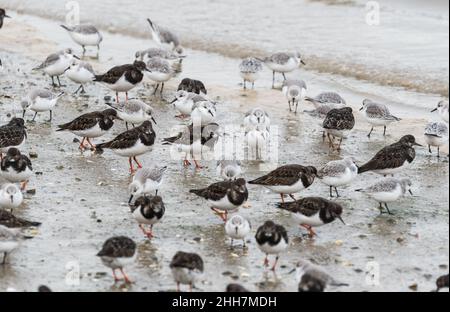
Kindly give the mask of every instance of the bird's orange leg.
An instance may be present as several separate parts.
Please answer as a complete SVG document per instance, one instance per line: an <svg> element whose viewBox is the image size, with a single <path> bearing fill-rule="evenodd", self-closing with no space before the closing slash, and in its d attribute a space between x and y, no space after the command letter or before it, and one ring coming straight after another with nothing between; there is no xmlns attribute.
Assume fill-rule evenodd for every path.
<svg viewBox="0 0 450 312"><path fill-rule="evenodd" d="M204 168L200 165L199 164L197 160L194 160L194 162L197 170L198 169L202 169Z"/></svg>
<svg viewBox="0 0 450 312"><path fill-rule="evenodd" d="M130 173L131 174L133 175L135 171L134 166L133 168L132 158L130 157L129 159Z"/></svg>
<svg viewBox="0 0 450 312"><path fill-rule="evenodd" d="M136 157L133 157L133 159L136 163L138 166L138 168L142 168L142 166L139 162Z"/></svg>
<svg viewBox="0 0 450 312"><path fill-rule="evenodd" d="M131 284L132 282L125 273L122 268L120 270L125 280L125 282Z"/></svg>
<svg viewBox="0 0 450 312"><path fill-rule="evenodd" d="M89 138L86 138L87 141L90 146L94 151L96 148L95 144L92 143Z"/></svg>
<svg viewBox="0 0 450 312"><path fill-rule="evenodd" d="M21 183L21 188L20 188L23 192L26 188L28 183L28 180L24 181Z"/></svg>
<svg viewBox="0 0 450 312"><path fill-rule="evenodd" d="M279 258L278 256L277 256L274 264L272 268L270 269L275 272L276 268Z"/></svg>
<svg viewBox="0 0 450 312"><path fill-rule="evenodd" d="M317 236L317 233L313 230L312 226L307 225L303 224L301 224L301 226L308 230L309 233L309 237L312 238L315 236Z"/></svg>

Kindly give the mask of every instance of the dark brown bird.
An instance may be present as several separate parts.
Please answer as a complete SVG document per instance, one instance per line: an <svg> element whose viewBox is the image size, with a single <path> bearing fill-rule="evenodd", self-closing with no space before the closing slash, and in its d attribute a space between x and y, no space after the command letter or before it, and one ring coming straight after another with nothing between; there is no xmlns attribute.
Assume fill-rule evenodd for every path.
<svg viewBox="0 0 450 312"><path fill-rule="evenodd" d="M340 150L341 144L343 140L347 133L353 129L355 125L355 119L353 113L352 108L348 107L343 108L330 110L326 116L323 122L323 127L329 140L330 148ZM337 147L334 145L334 141L335 137L340 139L339 143Z"/></svg>
<svg viewBox="0 0 450 312"><path fill-rule="evenodd" d="M191 292L195 283L199 278L204 271L204 264L202 258L198 254L194 253L188 253L180 251L175 254L170 264L170 268L172 271L173 276L177 285L177 291L180 291L180 284L189 285Z"/></svg>
<svg viewBox="0 0 450 312"><path fill-rule="evenodd" d="M436 292L438 292L442 289L445 288L449 288L449 274L442 276L437 279L436 284L437 288Z"/></svg>
<svg viewBox="0 0 450 312"><path fill-rule="evenodd" d="M234 293L241 292L251 292L244 287L239 284L230 283L232 284L228 284L226 288L226 292L230 292Z"/></svg>
<svg viewBox="0 0 450 312"><path fill-rule="evenodd" d="M14 147L19 148L26 141L27 135L25 123L22 118L12 118L8 124L0 126L0 159L4 158L2 154L7 152L9 148Z"/></svg>
<svg viewBox="0 0 450 312"><path fill-rule="evenodd" d="M195 93L198 94L202 93L207 94L207 91L204 84L201 81L193 79L188 78L184 78L179 85L177 91L183 90L189 92Z"/></svg>
<svg viewBox="0 0 450 312"><path fill-rule="evenodd" d="M2 27L4 22L4 18L11 18L8 14L7 16L5 9L0 8L0 30Z"/></svg>
<svg viewBox="0 0 450 312"><path fill-rule="evenodd" d="M5 227L12 228L35 227L39 226L42 224L40 222L36 222L30 221L17 217L14 216L11 212L1 209L0 210L0 225L7 226Z"/></svg>
<svg viewBox="0 0 450 312"><path fill-rule="evenodd" d="M272 271L275 271L279 258L279 254L283 252L288 248L289 240L287 232L285 228L281 225L276 224L272 221L266 221L263 225L259 227L256 233L255 238L259 249L264 252L266 256L264 260L264 266L268 268L269 264L268 256L272 254L276 255L276 259L272 267Z"/></svg>

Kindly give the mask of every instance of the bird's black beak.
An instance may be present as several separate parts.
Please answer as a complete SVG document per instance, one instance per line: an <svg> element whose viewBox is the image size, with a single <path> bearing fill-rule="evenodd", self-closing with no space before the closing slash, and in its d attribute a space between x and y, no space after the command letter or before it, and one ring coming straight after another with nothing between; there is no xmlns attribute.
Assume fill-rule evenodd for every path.
<svg viewBox="0 0 450 312"><path fill-rule="evenodd" d="M154 117L152 115L151 119L157 126L157 123Z"/></svg>
<svg viewBox="0 0 450 312"><path fill-rule="evenodd" d="M212 111L210 110L208 110L209 114L213 117L214 117L214 115Z"/></svg>
<svg viewBox="0 0 450 312"><path fill-rule="evenodd" d="M433 112L437 111L437 108L434 108L434 109L430 111Z"/></svg>
<svg viewBox="0 0 450 312"><path fill-rule="evenodd" d="M292 269L292 270L288 272L289 275L295 272L296 272L296 268Z"/></svg>
<svg viewBox="0 0 450 312"><path fill-rule="evenodd" d="M80 57L76 56L78 55L73 55L74 58L78 60L81 60Z"/></svg>
<svg viewBox="0 0 450 312"><path fill-rule="evenodd" d="M413 195L413 192L410 190L407 191L411 194L409 195Z"/></svg>
<svg viewBox="0 0 450 312"><path fill-rule="evenodd" d="M170 102L170 104L174 104L177 100L177 98L176 98Z"/></svg>
<svg viewBox="0 0 450 312"><path fill-rule="evenodd" d="M411 145L416 146L422 147L424 146L418 143L415 142Z"/></svg>
<svg viewBox="0 0 450 312"><path fill-rule="evenodd" d="M151 73L152 71L147 68L145 69L146 71Z"/></svg>
<svg viewBox="0 0 450 312"><path fill-rule="evenodd" d="M362 107L358 110L361 111L365 108L363 107Z"/></svg>
<svg viewBox="0 0 450 312"><path fill-rule="evenodd" d="M339 219L345 226L346 224L343 220L341 216L337 216L338 220Z"/></svg>
<svg viewBox="0 0 450 312"><path fill-rule="evenodd" d="M70 69L70 67L69 67L65 69L64 72L64 73Z"/></svg>
<svg viewBox="0 0 450 312"><path fill-rule="evenodd" d="M26 117L25 116L26 110L24 109L23 111L22 118ZM25 129L26 129L26 128L25 127Z"/></svg>
<svg viewBox="0 0 450 312"><path fill-rule="evenodd" d="M8 15L4 15L5 18L12 18Z"/></svg>
<svg viewBox="0 0 450 312"><path fill-rule="evenodd" d="M300 60L300 62L302 65L306 65L306 63L302 60Z"/></svg>
<svg viewBox="0 0 450 312"><path fill-rule="evenodd" d="M131 195L129 199L128 204L130 205L134 196L135 195Z"/></svg>
<svg viewBox="0 0 450 312"><path fill-rule="evenodd" d="M12 204L13 202L14 198L13 200L13 195L10 195L10 199Z"/></svg>

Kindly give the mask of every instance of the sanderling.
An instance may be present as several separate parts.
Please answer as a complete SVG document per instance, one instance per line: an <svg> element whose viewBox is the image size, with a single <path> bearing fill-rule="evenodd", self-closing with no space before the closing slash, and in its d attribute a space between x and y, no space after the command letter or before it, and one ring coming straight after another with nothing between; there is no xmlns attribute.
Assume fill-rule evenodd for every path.
<svg viewBox="0 0 450 312"><path fill-rule="evenodd" d="M269 132L265 126L258 126L248 131L247 131L245 135L248 151L248 160L263 160L267 154L267 150L270 136Z"/></svg>
<svg viewBox="0 0 450 312"><path fill-rule="evenodd" d="M193 106L193 108L191 114L191 118L194 122L199 121L202 125L206 125L214 122L216 118L217 112L216 105L215 103L208 100L204 100L206 101L202 101L196 102Z"/></svg>
<svg viewBox="0 0 450 312"><path fill-rule="evenodd" d="M248 57L248 58L243 59L239 65L240 75L243 79L243 85L244 91L246 88L246 82L251 82L252 84L252 88L254 88L254 84L255 82L259 77L260 73L262 70L262 62L252 57Z"/></svg>
<svg viewBox="0 0 450 312"><path fill-rule="evenodd" d="M340 150L343 139L347 134L349 132L354 128L355 124L355 119L353 113L352 108L348 107L345 107L340 109L333 109L329 111L326 117L323 122L323 127L327 135L329 142L330 148ZM334 144L335 137L340 138L337 148Z"/></svg>
<svg viewBox="0 0 450 312"><path fill-rule="evenodd" d="M185 119L184 118L191 116L192 112L194 108L195 104L206 101L208 101L208 99L202 95L182 90L178 90L175 95L175 99L171 103L181 114L174 117Z"/></svg>
<svg viewBox="0 0 450 312"><path fill-rule="evenodd" d="M8 14L7 16L5 9L0 8L0 30L2 27L4 22L4 18L11 18Z"/></svg>
<svg viewBox="0 0 450 312"><path fill-rule="evenodd" d="M270 119L269 115L261 108L257 107L252 109L246 113L244 119L244 123L245 131L247 132L256 129L257 127L262 128L267 128L269 127L271 122Z"/></svg>
<svg viewBox="0 0 450 312"><path fill-rule="evenodd" d="M85 92L84 85L93 82L95 78L95 73L92 66L87 62L80 62L78 63L74 63L67 69L65 73L68 78L72 81L80 85L78 89L73 94L77 94L80 90L83 95Z"/></svg>
<svg viewBox="0 0 450 312"><path fill-rule="evenodd" d="M157 135L153 129L151 121L146 121L139 126L121 133L111 141L99 144L96 147L97 150L101 150L105 148L110 149L116 154L123 157L128 157L130 169L132 175L135 171L133 167L133 160L138 165L138 169L143 167L138 161L136 157L144 154L152 150Z"/></svg>
<svg viewBox="0 0 450 312"><path fill-rule="evenodd" d="M22 204L23 200L23 196L22 192L16 184L8 183L2 186L0 190L0 209L9 209L12 213L13 209L17 208Z"/></svg>
<svg viewBox="0 0 450 312"><path fill-rule="evenodd" d="M287 203L279 203L277 207L292 213L293 219L303 227L307 229L311 238L317 235L314 231L312 227L318 227L332 222L338 219L344 224L345 224L341 217L343 210L342 206L340 204L318 197L306 197L296 201Z"/></svg>
<svg viewBox="0 0 450 312"><path fill-rule="evenodd" d="M154 191L157 196L159 189L163 183L164 174L167 170L167 166L160 167L156 166L151 167L143 168L137 170L135 176L134 174L133 180L130 184L128 188L130 194L129 203L136 197L140 195L152 195Z"/></svg>
<svg viewBox="0 0 450 312"><path fill-rule="evenodd" d="M126 101L128 101L128 92L136 86L141 82L144 76L143 72L148 70L145 63L140 61L136 61L132 64L126 64L121 66L117 66L112 68L106 73L102 75L95 75L94 81L100 82L110 89L116 92L116 102L119 102L118 92L126 92Z"/></svg>
<svg viewBox="0 0 450 312"><path fill-rule="evenodd" d="M275 271L279 258L279 254L285 251L288 247L289 241L287 232L285 228L281 225L276 224L272 221L266 221L263 225L258 228L255 237L257 244L258 248L266 254L264 261L264 267L268 267L269 263L268 256L273 254L276 255L276 259L272 267L272 271Z"/></svg>
<svg viewBox="0 0 450 312"><path fill-rule="evenodd" d="M229 212L235 211L248 200L248 192L245 179L241 178L229 181L225 181L212 184L206 188L202 189L192 190L188 191L207 200L210 205L212 210L225 222L227 221Z"/></svg>
<svg viewBox="0 0 450 312"><path fill-rule="evenodd" d="M23 114L22 117L24 118L27 109L34 111L35 113L32 121L34 121L36 117L39 112L44 112L49 111L49 116L50 116L48 121L52 121L52 115L53 109L56 105L58 101L64 94L64 91L58 94L54 94L50 91L45 89L32 89L28 94L22 101L21 106L23 110Z"/></svg>
<svg viewBox="0 0 450 312"><path fill-rule="evenodd" d="M153 115L154 111L152 107L144 102L138 99L129 99L127 102L113 103L106 101L104 103L110 106L117 111L117 115L121 120L125 121L126 129L129 130L128 123L132 123L133 128L135 124L140 124L148 120L152 120L156 125L156 121Z"/></svg>
<svg viewBox="0 0 450 312"><path fill-rule="evenodd" d="M317 175L317 168L310 166L306 167L294 164L292 165L287 165L280 167L269 173L255 180L248 182L251 184L261 185L271 190L276 193L280 194L282 202L284 203L284 194L288 195L295 200L293 194L305 189L312 185Z"/></svg>
<svg viewBox="0 0 450 312"><path fill-rule="evenodd" d="M437 279L436 281L436 285L437 287L436 292L439 292L441 289L445 288L449 288L449 274L442 276Z"/></svg>
<svg viewBox="0 0 450 312"><path fill-rule="evenodd" d="M369 99L365 99L362 104L363 105L360 109L363 113L363 115L366 120L372 127L368 135L370 139L371 134L375 127L379 126L383 126L384 128L383 136L387 135L386 134L386 130L387 126L393 122L400 121L401 119L392 115L389 110L387 106L383 104L375 102Z"/></svg>
<svg viewBox="0 0 450 312"><path fill-rule="evenodd" d="M8 255L12 252L19 247L20 244L24 237L20 230L16 228L10 228L0 225L0 254L3 254L3 260L0 264L5 266Z"/></svg>
<svg viewBox="0 0 450 312"><path fill-rule="evenodd" d="M368 162L358 168L358 174L363 173L368 171L372 171L385 176L389 174L393 175L403 169L408 165L412 163L415 158L415 150L413 146L423 146L415 142L415 137L411 135L405 135L397 142L383 148Z"/></svg>
<svg viewBox="0 0 450 312"><path fill-rule="evenodd" d="M181 62L184 57L184 56L178 54L172 51L169 51L165 49L159 48L149 48L149 49L138 51L135 54L135 58L146 63L152 58L156 57L161 58L169 62L170 65L173 66L178 62Z"/></svg>
<svg viewBox="0 0 450 312"><path fill-rule="evenodd" d="M174 72L169 62L164 59L158 57L150 58L146 64L148 71L146 74L146 76L156 83L153 94L157 94L156 93L161 84L160 94L162 95L164 87L165 82L166 82L172 78L174 74Z"/></svg>
<svg viewBox="0 0 450 312"><path fill-rule="evenodd" d="M118 236L107 239L99 253L96 255L101 258L103 264L108 267L112 269L114 280L116 282L120 280L116 275L115 271L119 269L126 283L132 283L128 277L123 270L125 266L134 262L136 257L136 251L137 247L135 242L131 239L127 237L122 236Z"/></svg>
<svg viewBox="0 0 450 312"><path fill-rule="evenodd" d="M25 143L27 136L26 128L24 120L21 118L12 118L8 123L8 124L0 126L0 161L3 157L3 153L7 153L8 149L14 147L19 149Z"/></svg>
<svg viewBox="0 0 450 312"><path fill-rule="evenodd" d="M246 248L246 242L245 240L248 234L250 233L251 229L251 225L249 221L243 217L239 215L234 215L226 222L225 227L225 231L227 235L227 236L231 238L231 247L233 247L233 244L234 240L242 240L243 242L243 248Z"/></svg>
<svg viewBox="0 0 450 312"><path fill-rule="evenodd" d="M71 65L74 58L79 59L78 57L74 55L72 49L66 49L53 54L49 55L43 63L37 67L32 70L41 70L52 78L52 87L57 87L54 81L54 77L56 77L58 82L59 87L62 87L59 76L63 75L66 70Z"/></svg>
<svg viewBox="0 0 450 312"><path fill-rule="evenodd" d="M226 288L226 292L236 293L239 292L250 292L250 291L246 289L246 288L239 284L231 283L232 284L228 284Z"/></svg>
<svg viewBox="0 0 450 312"><path fill-rule="evenodd" d="M152 39L160 45L168 49L172 50L181 55L183 54L183 49L181 45L180 41L177 35L165 28L156 25L149 19L147 19L150 25L152 34Z"/></svg>
<svg viewBox="0 0 450 312"><path fill-rule="evenodd" d="M184 91L200 94L202 93L206 95L207 91L205 86L202 81L188 78L184 78L180 83L178 86L177 91L183 90Z"/></svg>
<svg viewBox="0 0 450 312"><path fill-rule="evenodd" d="M83 57L86 52L86 46L97 46L97 53L96 57L99 58L100 43L102 42L103 38L99 31L95 26L87 24L81 24L79 25L71 26L61 25L61 27L68 31L72 39L78 44L82 46L83 52Z"/></svg>
<svg viewBox="0 0 450 312"><path fill-rule="evenodd" d="M282 93L284 94L288 101L289 107L289 111L292 111L292 107L296 106L295 107L295 113L297 113L297 111L299 103L303 101L306 95L306 92L307 88L306 84L303 80L299 80L290 79L283 81L282 89Z"/></svg>
<svg viewBox="0 0 450 312"><path fill-rule="evenodd" d="M205 126L198 126L194 127L192 123L189 127L184 127L182 131L175 136L163 139L163 145L174 145L180 152L185 153L184 166L187 167L191 164L187 158L193 152L194 162L197 169L202 169L198 162L198 159L195 159L196 154L200 153L204 150L212 150L220 137L219 126L217 123L212 123Z"/></svg>
<svg viewBox="0 0 450 312"><path fill-rule="evenodd" d="M306 96L304 101L308 101L312 103L316 108L321 105L324 104L335 104L335 108L342 108L346 106L346 102L338 93L334 92L323 92L314 97L310 97Z"/></svg>
<svg viewBox="0 0 450 312"><path fill-rule="evenodd" d="M25 191L28 181L33 174L32 164L30 159L25 155L20 152L18 148L10 148L7 152L5 157L3 157L0 167L0 176L12 183L21 183L21 189Z"/></svg>
<svg viewBox="0 0 450 312"><path fill-rule="evenodd" d="M90 146L90 148L94 149L97 147L89 140L92 138L96 138L104 135L107 131L113 127L115 119L120 119L117 115L117 111L113 109L108 109L101 111L96 111L84 114L76 118L72 121L58 126L59 129L55 131L69 131L78 136L82 137L79 148L82 151L86 149L85 140Z"/></svg>
<svg viewBox="0 0 450 312"><path fill-rule="evenodd" d="M165 206L161 197L159 196L150 196L144 195L136 199L136 201L130 207L133 216L138 223L140 228L144 234L150 239L154 238L153 231L153 226L161 220L164 215L165 211ZM150 225L150 230L145 229L144 225Z"/></svg>
<svg viewBox="0 0 450 312"><path fill-rule="evenodd" d="M439 114L443 120L447 123L449 122L449 102L444 100L439 102L436 108L431 111L432 112L438 111Z"/></svg>
<svg viewBox="0 0 450 312"><path fill-rule="evenodd" d="M388 214L392 214L388 208L387 203L396 201L403 196L408 192L412 195L411 186L413 185L409 179L404 179L386 178L379 181L373 185L363 189L359 189L355 191L364 193L379 202L379 207L380 213L383 213L383 203L388 213Z"/></svg>
<svg viewBox="0 0 450 312"><path fill-rule="evenodd" d="M41 223L40 222L36 222L27 220L14 216L11 212L1 209L0 210L0 224L9 228L17 228L36 227L41 225Z"/></svg>
<svg viewBox="0 0 450 312"><path fill-rule="evenodd" d="M424 134L426 143L427 143L430 155L432 153L431 146L437 146L437 157L440 158L440 146L448 144L449 136L449 132L448 125L443 122L430 122L426 125Z"/></svg>
<svg viewBox="0 0 450 312"><path fill-rule="evenodd" d="M295 271L298 284L298 292L323 292L328 285L333 286L348 286L348 284L342 283L337 282L334 278L317 265L315 265L308 261L302 259L297 263Z"/></svg>
<svg viewBox="0 0 450 312"><path fill-rule="evenodd" d="M241 162L238 160L221 160L217 162L217 164L216 171L218 175L222 177L226 180L234 180L242 173Z"/></svg>
<svg viewBox="0 0 450 312"><path fill-rule="evenodd" d="M189 285L191 293L195 284L199 279L202 275L204 271L204 264L202 258L197 254L193 253L189 253L178 251L172 259L170 264L170 268L172 272L175 281L177 285L177 291L180 292L180 284Z"/></svg>
<svg viewBox="0 0 450 312"><path fill-rule="evenodd" d="M334 197L332 192L334 187L334 189L337 197L339 197L339 194L337 190L338 185L339 186L349 185L358 174L358 168L351 157L348 157L341 160L337 160L328 162L325 166L318 171L317 177L325 184L329 186L330 190L330 197Z"/></svg>
<svg viewBox="0 0 450 312"><path fill-rule="evenodd" d="M296 69L302 64L305 65L305 63L302 58L301 54L299 52L291 53L286 53L282 52L280 53L276 53L272 55L261 60L268 67L273 71L273 75L272 88L274 88L275 84L275 73L277 72L283 75L284 80L286 80L285 73L294 71Z"/></svg>

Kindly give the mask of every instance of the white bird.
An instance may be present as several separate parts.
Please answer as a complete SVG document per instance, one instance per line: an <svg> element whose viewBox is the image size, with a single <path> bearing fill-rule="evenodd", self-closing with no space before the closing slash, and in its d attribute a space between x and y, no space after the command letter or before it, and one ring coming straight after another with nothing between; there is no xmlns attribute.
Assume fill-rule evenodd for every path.
<svg viewBox="0 0 450 312"><path fill-rule="evenodd" d="M193 109L191 114L191 118L194 123L199 122L202 126L205 125L215 122L217 111L214 103L208 100L204 101L200 101L194 104Z"/></svg>
<svg viewBox="0 0 450 312"><path fill-rule="evenodd" d="M387 106L383 104L375 102L369 99L365 99L363 102L363 106L359 109L362 111L363 115L366 120L372 127L368 135L370 139L371 134L375 127L379 126L383 126L384 128L383 136L387 135L386 134L386 130L387 126L393 122L396 122L401 120L401 119L392 115L389 110Z"/></svg>
<svg viewBox="0 0 450 312"><path fill-rule="evenodd" d="M155 192L155 195L158 195L158 191L163 183L164 174L167 170L167 166L162 167L154 166L145 168L141 168L137 170L132 182L130 184L128 188L131 195L129 201L131 204L132 198L141 195L154 195L151 193Z"/></svg>
<svg viewBox="0 0 450 312"><path fill-rule="evenodd" d="M128 130L128 123L131 123L133 125L138 124L138 125L142 123L147 120L152 120L156 125L156 122L153 116L154 112L153 108L149 105L142 101L138 99L130 99L127 101L122 101L118 103L110 103L107 99L106 104L108 105L117 111L117 116L126 122L126 127Z"/></svg>
<svg viewBox="0 0 450 312"><path fill-rule="evenodd" d="M174 71L168 61L164 59L158 57L154 57L149 59L147 63L146 63L148 71L146 72L146 76L156 83L156 86L153 94L157 94L156 93L161 84L160 94L163 94L164 84L174 76Z"/></svg>
<svg viewBox="0 0 450 312"><path fill-rule="evenodd" d="M71 26L61 25L61 27L68 31L72 39L78 44L82 46L83 50L83 57L86 52L86 46L97 46L97 58L99 57L100 43L102 42L103 38L101 34L95 26L87 24L82 24L80 25Z"/></svg>
<svg viewBox="0 0 450 312"><path fill-rule="evenodd" d="M330 197L333 197L332 190L335 189L336 195L338 198L339 196L337 189L338 186L342 186L350 184L356 177L358 174L358 168L351 157L348 157L341 160L337 160L328 162L325 166L318 171L317 177L325 184L329 186L330 190Z"/></svg>
<svg viewBox="0 0 450 312"><path fill-rule="evenodd" d="M178 90L175 95L175 98L171 103L180 113L181 114L175 117L184 118L191 116L191 114L195 104L201 102L209 100L204 96L192 92L188 92L183 90Z"/></svg>
<svg viewBox="0 0 450 312"><path fill-rule="evenodd" d="M9 209L12 213L13 209L17 208L22 204L23 200L23 195L20 189L16 184L8 183L9 184L4 184L0 190L0 208L3 209Z"/></svg>
<svg viewBox="0 0 450 312"><path fill-rule="evenodd" d="M227 235L227 236L231 238L231 247L233 247L233 241L236 240L243 240L243 248L246 248L246 244L245 239L250 232L251 230L251 225L249 221L243 217L239 215L234 215L226 222L225 227L225 231Z"/></svg>
<svg viewBox="0 0 450 312"><path fill-rule="evenodd" d="M248 155L249 159L257 160L261 160L265 159L266 154L270 136L269 132L266 128L262 127L256 127L256 128L246 133L246 138L248 149Z"/></svg>
<svg viewBox="0 0 450 312"><path fill-rule="evenodd" d="M216 168L217 174L227 180L231 180L235 179L242 173L241 162L237 160L221 160L217 162L217 166Z"/></svg>
<svg viewBox="0 0 450 312"><path fill-rule="evenodd" d="M244 120L244 125L246 133L247 132L256 129L257 127L262 128L266 128L268 129L271 123L269 115L262 109L258 107L253 109L246 113Z"/></svg>
<svg viewBox="0 0 450 312"><path fill-rule="evenodd" d="M447 123L449 122L449 102L444 100L439 102L436 108L431 111L433 112L438 111L439 114L443 120Z"/></svg>
<svg viewBox="0 0 450 312"><path fill-rule="evenodd" d="M254 88L254 84L255 82L259 77L262 70L262 65L261 61L256 59L252 57L248 57L250 58L246 58L239 64L240 75L243 79L243 83L244 91L246 88L246 82L251 82L252 84L252 88Z"/></svg>
<svg viewBox="0 0 450 312"><path fill-rule="evenodd" d="M56 105L58 101L65 92L58 93L60 94L55 94L48 90L44 89L32 89L28 94L22 101L21 104L23 111L23 119L25 116L26 110L29 109L35 112L34 116L32 120L33 122L39 112L49 111L50 115L49 121L52 121L52 110Z"/></svg>
<svg viewBox="0 0 450 312"><path fill-rule="evenodd" d="M3 259L0 265L5 265L8 255L19 247L20 244L24 237L21 232L19 228L10 228L0 225L0 254L3 254Z"/></svg>
<svg viewBox="0 0 450 312"><path fill-rule="evenodd" d="M297 264L295 269L297 282L298 282L298 292L323 292L328 285L340 287L341 286L348 286L348 284L338 282L330 275L318 266L313 264L308 261L301 259Z"/></svg>
<svg viewBox="0 0 450 312"><path fill-rule="evenodd" d="M50 55L49 55L43 63L37 67L32 70L41 70L52 78L52 87L57 87L54 81L54 77L56 77L60 88L62 85L60 81L59 76L63 75L67 68L71 65L74 58L79 59L78 57L74 55L72 49L66 49Z"/></svg>
<svg viewBox="0 0 450 312"><path fill-rule="evenodd" d="M440 147L448 144L449 138L449 132L448 125L443 122L429 122L426 126L424 136L429 149L429 152L432 153L431 146L437 146L437 157L440 158Z"/></svg>
<svg viewBox="0 0 450 312"><path fill-rule="evenodd" d="M284 81L282 88L282 92L286 97L288 101L289 107L289 111L293 111L291 106L295 106L295 113L297 113L298 106L301 101L302 103L306 96L306 92L307 88L306 83L302 80L297 80L289 79Z"/></svg>
<svg viewBox="0 0 450 312"><path fill-rule="evenodd" d="M84 62L80 62L78 63L74 63L67 69L65 73L68 78L72 81L80 85L78 89L73 93L76 94L81 90L81 93L85 93L84 85L93 82L95 78L95 73L90 63Z"/></svg>
<svg viewBox="0 0 450 312"><path fill-rule="evenodd" d="M182 47L179 39L177 35L165 28L156 25L149 19L147 19L150 25L152 34L152 39L156 42L161 46L169 50L174 51L182 56L184 51Z"/></svg>
<svg viewBox="0 0 450 312"><path fill-rule="evenodd" d="M277 72L283 75L284 81L286 79L285 73L294 71L295 69L299 68L301 64L306 65L302 58L301 54L298 52L292 53L288 53L283 52L279 53L276 53L272 55L261 60L268 67L273 71L273 77L272 88L274 88L275 82L275 73Z"/></svg>

